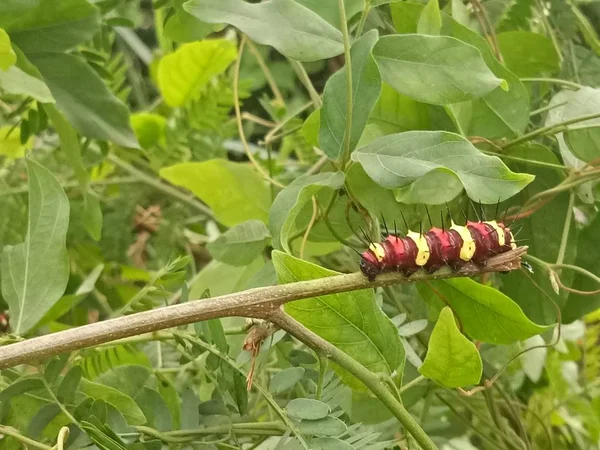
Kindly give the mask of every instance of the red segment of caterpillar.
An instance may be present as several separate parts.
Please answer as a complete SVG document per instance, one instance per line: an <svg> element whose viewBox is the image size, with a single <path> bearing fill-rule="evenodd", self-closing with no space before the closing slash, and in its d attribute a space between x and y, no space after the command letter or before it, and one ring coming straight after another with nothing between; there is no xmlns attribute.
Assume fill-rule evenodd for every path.
<svg viewBox="0 0 600 450"><path fill-rule="evenodd" d="M445 265L449 266L455 271L470 261L484 266L489 258L516 248L515 239L510 229L502 223L494 221L484 221L474 222L468 221L464 227L453 223L449 229L433 228L423 234L410 231L403 237L393 234L388 235L383 242L370 244L368 251L362 252L360 266L361 270L372 282L378 274L388 271L400 271L407 277L421 268L432 274Z"/></svg>

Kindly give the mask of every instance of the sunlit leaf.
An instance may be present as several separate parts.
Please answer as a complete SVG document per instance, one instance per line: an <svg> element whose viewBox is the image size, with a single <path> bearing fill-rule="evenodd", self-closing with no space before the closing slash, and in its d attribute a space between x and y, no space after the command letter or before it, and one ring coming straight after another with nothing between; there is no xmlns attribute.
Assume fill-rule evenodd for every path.
<svg viewBox="0 0 600 450"><path fill-rule="evenodd" d="M13 160L22 158L25 156L25 152L31 148L33 144L33 139L31 136L23 145L21 142L21 132L19 127L15 127L8 125L0 127L0 154L9 160Z"/></svg>
<svg viewBox="0 0 600 450"><path fill-rule="evenodd" d="M29 217L26 237L23 243L13 246L5 246L2 253L1 275L2 279L2 295L8 304L11 315L11 324L16 334L23 334L30 330L59 299L65 291L69 276L69 264L66 246L66 237L69 221L69 202L62 188L51 172L32 160L27 160L29 183Z"/></svg>
<svg viewBox="0 0 600 450"><path fill-rule="evenodd" d="M453 312L448 306L441 311L429 341L427 355L419 370L421 374L449 388L454 388L477 384L481 378L483 367L481 357L474 343L461 334L455 321Z"/></svg>
<svg viewBox="0 0 600 450"><path fill-rule="evenodd" d="M341 32L318 15L309 9L291 0L273 0L263 3L253 4L240 0L192 0L184 5L184 9L204 22L213 23L228 23L238 28L257 43L271 46L287 57L302 61L311 61L333 57L343 52L343 42Z"/></svg>
<svg viewBox="0 0 600 450"><path fill-rule="evenodd" d="M161 169L160 174L163 178L176 185L188 189L204 202L212 208L217 219L227 226L233 226L244 221L254 219L260 220L266 223L270 202L270 193L261 176L249 164L237 163L219 159L215 159L199 163L183 163Z"/></svg>
<svg viewBox="0 0 600 450"><path fill-rule="evenodd" d="M189 100L196 98L213 77L224 72L231 63L236 59L237 53L235 44L231 41L223 39L214 39L184 44L174 52L162 58L158 66L158 85L164 99L171 106L181 106Z"/></svg>
<svg viewBox="0 0 600 450"><path fill-rule="evenodd" d="M0 28L0 71L5 71L16 63L17 57L11 45L10 39L8 35L4 29Z"/></svg>

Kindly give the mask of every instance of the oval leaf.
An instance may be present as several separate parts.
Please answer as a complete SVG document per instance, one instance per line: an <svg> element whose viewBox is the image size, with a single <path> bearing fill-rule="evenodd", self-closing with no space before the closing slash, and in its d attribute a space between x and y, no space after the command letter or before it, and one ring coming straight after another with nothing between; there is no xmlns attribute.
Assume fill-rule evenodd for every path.
<svg viewBox="0 0 600 450"><path fill-rule="evenodd" d="M193 193L212 208L217 219L226 226L233 226L244 221L252 219L260 220L266 223L270 202L270 193L260 175L249 164L236 163L220 159L208 160L210 161L177 164L160 170L160 176L173 184L184 187Z"/></svg>
<svg viewBox="0 0 600 450"><path fill-rule="evenodd" d="M527 318L520 307L511 299L494 288L480 284L471 279L456 279L430 281L425 285L418 283L419 292L427 299L443 299L459 317L464 332L471 338L494 344L510 344L544 332L548 327L535 324Z"/></svg>
<svg viewBox="0 0 600 450"><path fill-rule="evenodd" d="M238 28L257 43L271 46L287 57L301 61L311 61L329 58L343 53L343 39L340 31L309 9L291 0L272 0L268 2L253 4L240 0L192 0L184 5L184 9L202 21L210 23L228 23Z"/></svg>
<svg viewBox="0 0 600 450"><path fill-rule="evenodd" d="M326 172L320 174L300 177L291 183L277 195L270 211L269 228L271 232L274 247L291 252L288 243L289 238L300 229L300 225L296 223L298 215L307 203L324 188L335 189L339 189L343 184L344 180L344 176L342 172Z"/></svg>
<svg viewBox="0 0 600 450"><path fill-rule="evenodd" d="M370 144L356 150L353 154L352 159L359 162L371 178L379 185L389 189L407 186L433 171L446 172L447 176L458 178L469 196L474 200L489 204L504 200L517 193L533 180L533 175L512 173L499 158L482 154L466 139L456 134L439 131L413 131L404 133L389 135L377 139ZM422 203L429 203L426 195L418 196ZM455 196L459 193L454 190L451 195Z"/></svg>
<svg viewBox="0 0 600 450"><path fill-rule="evenodd" d="M269 233L264 223L258 220L250 220L237 225L224 233L213 242L209 243L207 247L215 259L234 266L244 266L250 264L266 246L269 237Z"/></svg>
<svg viewBox="0 0 600 450"><path fill-rule="evenodd" d="M345 293L322 296L289 303L285 306L285 311L307 327L342 350L372 371L390 374L398 369L404 362L404 350L395 327L376 305L373 291L369 289ZM279 283L287 283L333 276L338 273L287 255L276 250L273 254L273 260L277 273ZM348 380L352 380L347 373L339 371ZM353 387L359 388L360 384L354 380Z"/></svg>
<svg viewBox="0 0 600 450"><path fill-rule="evenodd" d="M441 312L430 338L426 358L419 370L422 375L435 381L449 388L454 388L477 384L481 378L482 372L482 362L481 357L474 343L461 334L456 324L453 313L449 307L444 307Z"/></svg>
<svg viewBox="0 0 600 450"><path fill-rule="evenodd" d="M269 391L276 394L284 391L294 386L297 382L301 380L305 373L305 369L301 367L290 367L279 372L273 376L269 387Z"/></svg>
<svg viewBox="0 0 600 450"><path fill-rule="evenodd" d="M350 138L350 152L355 148L362 134L370 114L381 92L381 77L376 63L371 52L378 38L377 30L372 30L361 37L352 47L351 51L353 92L352 97L353 104L352 123L352 132ZM347 120L347 98L346 65L329 79L325 87L323 97L323 107L320 114L319 144L328 157L333 160L337 159L342 154L344 147L344 137Z"/></svg>
<svg viewBox="0 0 600 450"><path fill-rule="evenodd" d="M167 104L174 107L181 106L189 100L200 94L202 90L214 76L224 72L237 56L236 46L233 42L223 39L216 39L184 44L174 52L162 58L158 67L158 86Z"/></svg>
<svg viewBox="0 0 600 450"><path fill-rule="evenodd" d="M496 77L486 65L477 49L454 38L445 36L430 36L410 35L394 35L382 37L373 50L374 55L384 80L399 92L422 102L442 105L470 100L481 97L498 87L503 80Z"/></svg>
<svg viewBox="0 0 600 450"><path fill-rule="evenodd" d="M315 420L327 417L330 412L330 408L327 404L317 400L305 398L297 398L290 401L286 407L286 411L289 416L301 419Z"/></svg>
<svg viewBox="0 0 600 450"><path fill-rule="evenodd" d="M317 436L338 436L346 432L347 428L346 424L338 418L329 416L318 420L303 420L300 424L299 429L303 434Z"/></svg>
<svg viewBox="0 0 600 450"><path fill-rule="evenodd" d="M27 232L24 243L13 246L7 246L3 249L1 266L2 286L2 295L9 307L11 318L11 324L16 334L23 334L30 330L59 299L65 291L69 277L69 263L66 246L66 237L69 221L69 202L62 188L52 173L34 161L27 160L29 184L29 216Z"/></svg>

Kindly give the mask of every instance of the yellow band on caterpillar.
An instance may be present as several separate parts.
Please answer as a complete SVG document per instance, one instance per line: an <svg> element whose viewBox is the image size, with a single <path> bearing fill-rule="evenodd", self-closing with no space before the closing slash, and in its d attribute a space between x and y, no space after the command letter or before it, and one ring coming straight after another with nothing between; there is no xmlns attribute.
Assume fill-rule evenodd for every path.
<svg viewBox="0 0 600 450"><path fill-rule="evenodd" d="M407 237L413 240L417 247L417 256L415 262L416 266L424 266L427 262L430 256L430 251L428 243L425 237L421 234L414 232L410 231L407 233Z"/></svg>
<svg viewBox="0 0 600 450"><path fill-rule="evenodd" d="M460 259L464 261L470 261L475 253L475 244L472 236L470 232L467 227L462 226L452 223L450 229L456 231L460 236L463 242L460 252Z"/></svg>
<svg viewBox="0 0 600 450"><path fill-rule="evenodd" d="M517 247L513 233L508 229L510 237L510 246L512 250L515 250Z"/></svg>
<svg viewBox="0 0 600 450"><path fill-rule="evenodd" d="M506 242L505 239L505 235L504 230L500 227L496 221L484 221L483 223L488 225L492 227L496 232L497 240L500 247L504 246Z"/></svg>
<svg viewBox="0 0 600 450"><path fill-rule="evenodd" d="M378 243L374 243L369 246L369 250L374 254L378 262L384 261L383 260L385 256L385 251L382 245Z"/></svg>

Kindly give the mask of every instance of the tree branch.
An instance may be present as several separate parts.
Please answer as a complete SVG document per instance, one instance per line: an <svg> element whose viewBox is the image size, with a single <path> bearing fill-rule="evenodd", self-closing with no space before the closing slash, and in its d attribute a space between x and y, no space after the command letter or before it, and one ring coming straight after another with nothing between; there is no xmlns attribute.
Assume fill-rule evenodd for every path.
<svg viewBox="0 0 600 450"><path fill-rule="evenodd" d="M492 257L484 268L469 262L454 274L447 266L432 274L420 271L407 278L397 272L380 274L374 282L369 282L362 273L345 274L319 279L254 289L236 293L164 307L112 319L26 340L0 348L0 369L6 368L63 353L94 346L119 339L210 319L235 316L267 319L282 305L291 301L331 294L403 283L462 276L468 277L487 272L504 272L520 268L520 257L526 253L528 247L520 247L515 250Z"/></svg>

